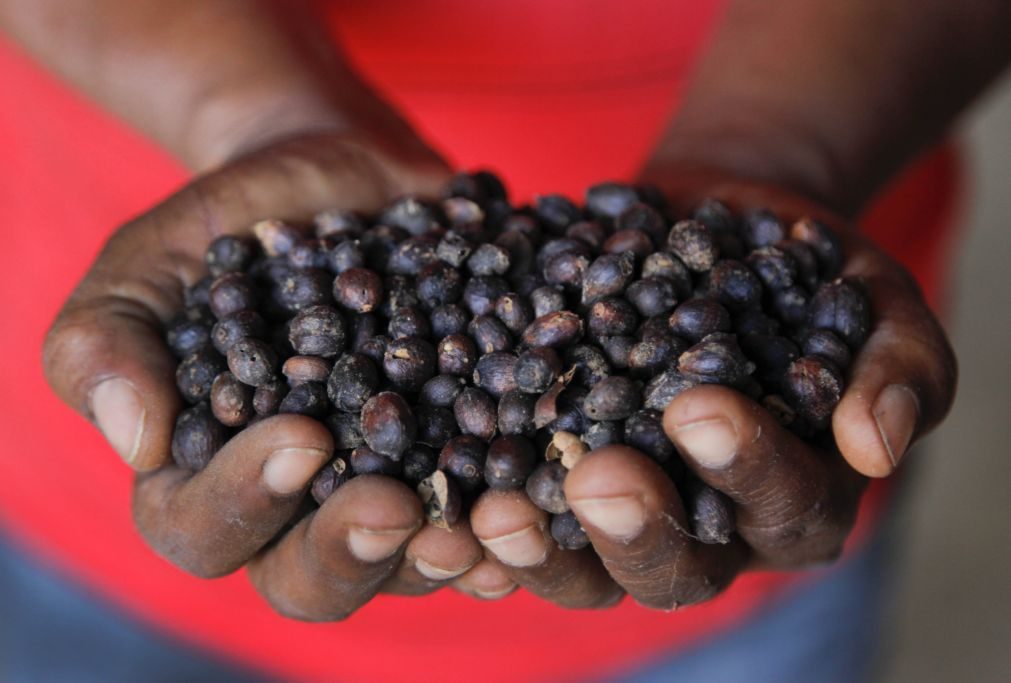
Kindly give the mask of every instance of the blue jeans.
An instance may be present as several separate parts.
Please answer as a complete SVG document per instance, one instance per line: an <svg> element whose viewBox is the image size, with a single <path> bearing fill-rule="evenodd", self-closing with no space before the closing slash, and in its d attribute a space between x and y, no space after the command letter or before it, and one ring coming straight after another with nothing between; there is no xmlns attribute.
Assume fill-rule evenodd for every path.
<svg viewBox="0 0 1011 683"><path fill-rule="evenodd" d="M133 683L141 681L145 683L268 683L264 676L200 650L126 614L104 602L70 578L39 562L0 534L0 680L10 683ZM653 662L606 674L598 682L647 683L686 681L694 683L857 683L868 680L877 642L888 575L887 535L879 532L872 543L845 561L821 573L817 580L775 600L740 626L674 656L660 656Z"/></svg>

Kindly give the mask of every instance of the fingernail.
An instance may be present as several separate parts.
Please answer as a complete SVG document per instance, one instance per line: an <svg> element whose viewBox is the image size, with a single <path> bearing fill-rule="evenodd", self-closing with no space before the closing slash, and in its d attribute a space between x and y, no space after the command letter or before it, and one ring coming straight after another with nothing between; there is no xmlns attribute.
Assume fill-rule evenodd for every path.
<svg viewBox="0 0 1011 683"><path fill-rule="evenodd" d="M517 587L516 584L511 584L504 588L495 590L486 590L474 589L473 592L475 596L485 600L495 600L503 598L514 592Z"/></svg>
<svg viewBox="0 0 1011 683"><path fill-rule="evenodd" d="M304 488L316 473L325 463L330 456L326 451L315 448L285 448L274 452L268 457L263 466L262 475L265 486L276 494L284 496L292 494Z"/></svg>
<svg viewBox="0 0 1011 683"><path fill-rule="evenodd" d="M625 541L633 539L640 534L645 524L646 514L644 505L638 498L631 496L615 496L615 497L572 500L570 504L576 514L607 535L616 539Z"/></svg>
<svg viewBox="0 0 1011 683"><path fill-rule="evenodd" d="M546 559L548 550L543 534L535 524L521 530L491 539L479 539L484 546L490 550L501 562L514 567L528 567L538 565Z"/></svg>
<svg viewBox="0 0 1011 683"><path fill-rule="evenodd" d="M461 575L467 571L470 567L466 567L454 569L447 569L433 565L419 558L416 558L414 564L416 570L421 574L427 578L436 581L443 581L451 579Z"/></svg>
<svg viewBox="0 0 1011 683"><path fill-rule="evenodd" d="M909 387L902 385L890 385L880 393L873 406L873 414L884 446L892 468L896 467L908 448L918 419L919 409L918 400L915 394Z"/></svg>
<svg viewBox="0 0 1011 683"><path fill-rule="evenodd" d="M712 418L678 426L674 431L673 438L679 449L686 453L704 467L716 469L725 467L730 464L736 454L738 438L736 430L726 418Z"/></svg>
<svg viewBox="0 0 1011 683"><path fill-rule="evenodd" d="M136 457L143 433L146 414L144 407L136 390L128 381L118 378L112 378L102 382L92 390L90 398L90 408L98 427L117 453L128 463L132 463Z"/></svg>
<svg viewBox="0 0 1011 683"><path fill-rule="evenodd" d="M347 543L353 555L363 562L377 562L392 556L407 540L415 529L400 529L378 530L359 527L350 527L348 532Z"/></svg>

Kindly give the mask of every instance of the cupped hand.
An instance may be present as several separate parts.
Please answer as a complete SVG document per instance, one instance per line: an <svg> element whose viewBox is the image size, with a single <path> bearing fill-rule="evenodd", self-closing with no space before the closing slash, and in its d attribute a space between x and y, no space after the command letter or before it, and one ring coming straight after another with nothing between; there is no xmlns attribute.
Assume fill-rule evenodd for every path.
<svg viewBox="0 0 1011 683"><path fill-rule="evenodd" d="M44 342L44 362L47 379L62 399L99 427L112 446L135 471L134 516L141 534L156 551L183 569L202 577L222 576L247 564L254 586L282 613L311 621L345 618L389 582L393 591L416 593L432 589L478 565L464 583L476 592L509 589L512 584L482 560L483 553L464 523L457 534L423 526L420 500L404 485L391 479L367 476L354 479L332 496L319 510L301 519L307 484L333 453L332 437L321 423L299 415L279 415L258 423L230 440L203 471L193 473L173 465L170 448L175 417L182 407L174 377L176 362L163 341L165 324L182 306L183 290L205 274L203 255L210 241L221 234L241 233L262 218L307 219L320 210L334 208L372 212L402 193L435 194L448 176L445 168L434 156L396 153L333 134L291 139L247 155L197 180L150 211L117 230L63 308Z"/></svg>
<svg viewBox="0 0 1011 683"><path fill-rule="evenodd" d="M565 607L600 607L615 604L625 592L645 606L666 610L710 599L728 586L739 573L751 567L799 568L836 559L851 528L868 478L890 475L912 442L935 426L949 410L956 385L956 365L949 342L910 275L901 266L826 210L794 194L706 171L660 173L649 179L669 194L683 216L706 197L717 197L733 208L768 207L788 221L810 215L834 227L843 236L846 258L842 274L860 279L870 296L874 328L847 374L845 392L833 415L831 429L835 444L819 448L787 431L769 411L735 390L713 385L695 387L677 396L666 408L663 427L690 469L700 480L726 494L735 506L738 533L725 545L704 545L692 535L684 503L667 474L648 456L625 446L606 446L581 459L565 478L566 499L587 532L593 546L579 550L563 550L550 538L549 517L520 492L488 492L476 503L471 520L475 535L520 586Z"/></svg>

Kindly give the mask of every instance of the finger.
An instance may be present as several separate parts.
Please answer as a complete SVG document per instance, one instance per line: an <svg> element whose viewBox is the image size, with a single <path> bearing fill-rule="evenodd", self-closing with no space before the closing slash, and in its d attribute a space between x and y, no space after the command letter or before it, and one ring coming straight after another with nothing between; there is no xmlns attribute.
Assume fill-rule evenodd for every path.
<svg viewBox="0 0 1011 683"><path fill-rule="evenodd" d="M615 581L639 603L652 608L669 609L710 599L729 584L747 560L747 548L736 538L726 545L705 545L694 539L679 495L670 477L646 455L625 446L607 446L584 456L565 479L565 496L590 538L594 548Z"/></svg>
<svg viewBox="0 0 1011 683"><path fill-rule="evenodd" d="M252 557L286 525L297 511L311 478L330 458L333 448L332 437L321 423L299 415L280 415L260 422L242 431L225 445L201 472L193 473L173 465L137 477L134 493L133 512L139 532L157 552L185 570L202 577L220 576L234 571Z"/></svg>
<svg viewBox="0 0 1011 683"><path fill-rule="evenodd" d="M163 343L163 326L182 306L182 290L204 275L203 250L219 234L247 232L253 222L267 217L304 218L334 206L352 210L375 211L396 192L431 191L440 172L412 173L389 159L378 161L360 147L334 135L279 144L234 163L226 170L207 175L116 233L106 244L92 269L68 300L45 340L43 356L46 378L63 401L96 424L116 451L136 470L150 470L168 462L173 421L181 405L173 380L176 363Z"/></svg>
<svg viewBox="0 0 1011 683"><path fill-rule="evenodd" d="M855 520L857 504L866 481L840 458L828 453L816 453L812 447L781 427L769 413L741 394L726 387L708 385L694 388L676 397L664 412L664 427L691 469L706 483L728 495L736 504L737 532L765 562L774 566L791 567L832 560L841 552L842 545Z"/></svg>
<svg viewBox="0 0 1011 683"><path fill-rule="evenodd" d="M408 595L421 595L435 591L468 571L483 559L483 550L473 534L468 520L462 518L446 530L427 523L412 539L406 549L404 559L396 573L383 587L384 592Z"/></svg>
<svg viewBox="0 0 1011 683"><path fill-rule="evenodd" d="M506 597L515 591L517 586L503 566L496 560L486 557L452 583L453 588L461 592L482 600L496 600Z"/></svg>
<svg viewBox="0 0 1011 683"><path fill-rule="evenodd" d="M509 576L520 586L541 597L567 608L609 607L619 601L623 593L620 588L610 577L591 549L562 550L549 534L549 515L534 505L523 492L489 490L480 497L471 512L471 525L479 541L504 567Z"/></svg>
<svg viewBox="0 0 1011 683"><path fill-rule="evenodd" d="M366 475L355 478L338 488L316 512L303 519L275 544L253 559L248 566L249 577L256 588L278 612L286 616L308 621L330 621L344 619L373 597L400 564L407 542L422 525L421 500L402 483L391 478L375 475Z"/></svg>
<svg viewBox="0 0 1011 683"><path fill-rule="evenodd" d="M833 432L842 454L854 468L867 476L882 477L892 472L912 442L940 422L952 406L957 380L957 365L953 351L943 330L923 299L918 287L903 267L866 242L853 239L849 247L850 256L843 274L859 278L870 296L873 316L871 334L855 358L846 390L833 415Z"/></svg>

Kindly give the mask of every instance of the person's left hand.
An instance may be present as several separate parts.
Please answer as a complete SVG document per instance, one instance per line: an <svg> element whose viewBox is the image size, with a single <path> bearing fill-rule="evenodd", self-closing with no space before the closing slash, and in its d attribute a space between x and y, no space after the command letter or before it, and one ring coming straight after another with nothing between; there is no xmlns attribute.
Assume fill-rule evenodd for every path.
<svg viewBox="0 0 1011 683"><path fill-rule="evenodd" d="M851 366L844 395L833 416L832 433L839 450L821 450L784 429L769 412L739 392L716 385L700 386L679 395L664 411L664 428L688 466L702 480L734 501L738 532L727 545L705 545L692 536L682 500L670 478L648 456L625 446L606 446L586 456L569 472L564 486L567 500L589 535L593 546L577 551L561 550L549 534L549 515L532 504L523 492L486 492L475 505L470 519L476 536L519 585L562 606L587 608L615 605L626 592L644 606L667 610L713 598L747 567L799 568L836 559L853 524L867 478L889 475L914 439L935 426L949 410L955 390L956 365L949 343L909 273L864 238L840 228L842 222L819 207L784 191L730 178L695 174L674 177L661 186L688 207L711 195L735 207L766 206L789 222L807 214L827 222L845 236L846 258L843 274L862 279L872 302L873 331Z"/></svg>

